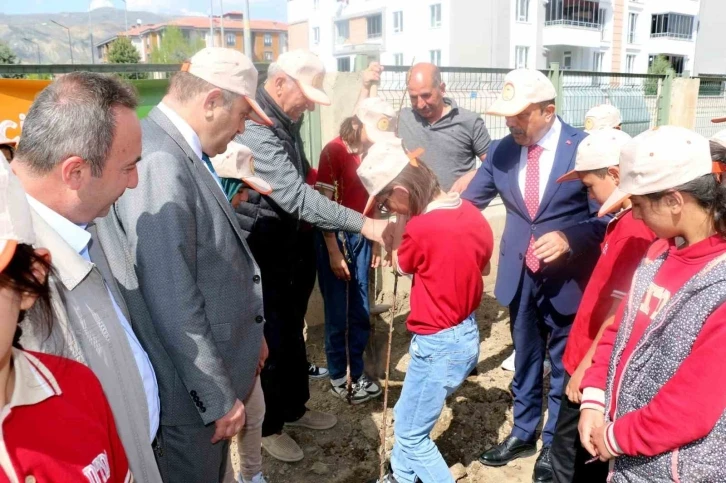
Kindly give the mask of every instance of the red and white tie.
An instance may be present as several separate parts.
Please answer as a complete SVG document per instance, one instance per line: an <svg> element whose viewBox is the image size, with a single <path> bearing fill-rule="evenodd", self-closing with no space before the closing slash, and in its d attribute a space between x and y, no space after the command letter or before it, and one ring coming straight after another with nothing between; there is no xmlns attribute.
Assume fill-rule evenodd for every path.
<svg viewBox="0 0 726 483"><path fill-rule="evenodd" d="M531 218L533 221L539 209L540 199L539 193L540 185L539 160L544 149L538 145L528 146L526 174L524 198L525 204ZM526 266L533 272L537 272L540 268L540 261L534 254L534 249L535 241L534 236L531 236L525 259Z"/></svg>

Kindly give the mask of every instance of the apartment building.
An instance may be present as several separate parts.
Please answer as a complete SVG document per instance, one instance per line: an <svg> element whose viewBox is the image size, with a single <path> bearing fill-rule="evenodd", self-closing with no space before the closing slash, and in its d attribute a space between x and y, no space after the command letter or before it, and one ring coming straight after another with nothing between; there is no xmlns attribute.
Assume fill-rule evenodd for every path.
<svg viewBox="0 0 726 483"><path fill-rule="evenodd" d="M389 65L408 65L413 61L430 61L442 66L483 67L520 67L545 68L557 61L563 69L644 73L657 55L666 55L678 72L693 71L699 25L700 3L708 1L726 3L721 0L368 0L288 0L289 48L308 48L320 55L329 70L352 70L355 56L360 54Z"/></svg>
<svg viewBox="0 0 726 483"><path fill-rule="evenodd" d="M207 46L222 46L236 49L244 52L244 29L243 14L239 12L229 12L220 17L183 17L165 23L153 24L139 24L125 32L120 33L96 45L98 58L106 63L110 46L119 36L127 36L139 52L142 62L148 62L153 49L159 45L167 28L171 26L179 28L185 37L203 39ZM250 27L252 38L253 53L252 58L254 62L272 62L282 53L287 50L287 24L279 22L266 20L250 20Z"/></svg>

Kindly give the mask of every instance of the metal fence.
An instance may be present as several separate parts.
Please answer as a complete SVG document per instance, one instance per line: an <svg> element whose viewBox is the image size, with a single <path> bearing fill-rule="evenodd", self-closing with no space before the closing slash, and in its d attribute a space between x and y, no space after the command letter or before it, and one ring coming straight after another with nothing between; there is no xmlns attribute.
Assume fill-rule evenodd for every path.
<svg viewBox="0 0 726 483"><path fill-rule="evenodd" d="M711 119L726 116L726 77L708 76L710 77L700 77L700 82L699 93L696 108L696 116L695 131L704 136L710 137L725 127L721 124L715 124L711 123Z"/></svg>
<svg viewBox="0 0 726 483"><path fill-rule="evenodd" d="M552 78L559 93L558 112L565 122L579 128L583 128L586 111L597 104L610 103L620 108L623 118L623 130L634 136L658 124L659 101L665 76L586 72L563 70L556 70L559 75L552 75L555 71L542 71ZM504 118L486 115L486 110L495 100L503 88L505 75L512 69L441 67L442 80L446 85L446 95L455 101L457 105L483 116L492 139L500 139L508 134ZM377 94L391 103L397 110L403 102L404 107L410 107L410 102L406 89L407 66L385 66Z"/></svg>

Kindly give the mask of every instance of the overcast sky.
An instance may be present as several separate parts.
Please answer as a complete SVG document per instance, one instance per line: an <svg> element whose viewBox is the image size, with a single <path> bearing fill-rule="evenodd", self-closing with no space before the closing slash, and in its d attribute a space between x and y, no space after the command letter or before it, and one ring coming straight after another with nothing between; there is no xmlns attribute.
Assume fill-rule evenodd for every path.
<svg viewBox="0 0 726 483"><path fill-rule="evenodd" d="M79 12L86 11L90 8L111 7L123 9L124 5L122 0L26 0L22 1L0 0L3 5L0 9L0 13L11 14L55 13L66 12ZM128 10L150 11L158 13L174 15L196 15L205 16L209 14L210 8L210 3L213 3L214 14L218 15L220 11L220 0L128 0ZM250 19L264 19L286 21L286 0L250 0ZM243 0L223 0L224 11L237 10L242 11Z"/></svg>

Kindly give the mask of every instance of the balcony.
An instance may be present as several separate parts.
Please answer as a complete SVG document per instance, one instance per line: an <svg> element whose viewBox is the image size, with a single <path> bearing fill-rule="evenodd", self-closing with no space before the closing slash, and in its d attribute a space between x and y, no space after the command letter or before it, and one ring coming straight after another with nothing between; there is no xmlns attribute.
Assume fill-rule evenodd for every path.
<svg viewBox="0 0 726 483"><path fill-rule="evenodd" d="M585 47L599 47L602 41L602 33L605 16L605 9L600 7L600 1L582 0L550 0L545 7L545 28L543 34L543 44L547 46L570 45Z"/></svg>

